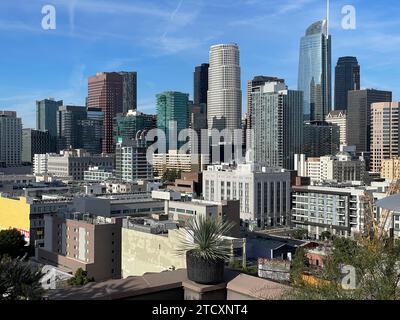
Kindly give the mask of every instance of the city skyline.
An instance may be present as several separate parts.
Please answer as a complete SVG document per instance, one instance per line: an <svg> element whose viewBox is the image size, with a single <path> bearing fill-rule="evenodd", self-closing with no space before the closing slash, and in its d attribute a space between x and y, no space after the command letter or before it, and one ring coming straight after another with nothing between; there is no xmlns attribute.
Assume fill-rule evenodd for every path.
<svg viewBox="0 0 400 320"><path fill-rule="evenodd" d="M1 12L13 12L12 17L3 17L0 13L0 36L8 44L0 54L4 63L4 79L0 87L0 103L3 109L16 110L23 119L24 127L35 127L35 102L51 96L68 104L83 105L87 94L87 78L96 72L125 70L138 72L138 110L147 113L155 113L156 99L155 94L169 90L188 92L193 100L193 71L196 65L208 62L209 46L218 43L237 42L241 50L242 92L246 91L246 82L260 73L285 78L290 89L296 89L299 42L305 28L314 22L324 18L326 2L313 0L288 1L278 4L271 1L240 1L211 3L207 1L180 1L154 2L150 5L140 1L130 4L126 1L118 1L113 7L100 0L95 8L92 1L73 1L55 0L54 5L57 11L57 30L43 31L40 26L42 1L32 1L21 6L21 1L0 3ZM348 3L344 1L336 1L331 4L332 65L337 63L337 57L351 55L357 57L363 69L361 87L394 91L393 100L398 100L399 73L392 67L399 61L395 50L400 38L396 30L397 21L384 20L385 15L396 13L395 1L386 1L387 7L369 1L368 5L361 6L361 1L354 1L357 15L357 30L342 30L341 25L341 8ZM144 35L147 24L160 23L150 31L153 41ZM140 24L133 28L130 17L141 17ZM102 17L110 19L108 24L99 25ZM243 94L243 112L246 107L245 94ZM287 24L286 28L278 27L282 23ZM105 47L100 53L99 46ZM54 54L48 55L50 49ZM133 40L142 37L141 41ZM211 18L218 16L219 20Z"/></svg>

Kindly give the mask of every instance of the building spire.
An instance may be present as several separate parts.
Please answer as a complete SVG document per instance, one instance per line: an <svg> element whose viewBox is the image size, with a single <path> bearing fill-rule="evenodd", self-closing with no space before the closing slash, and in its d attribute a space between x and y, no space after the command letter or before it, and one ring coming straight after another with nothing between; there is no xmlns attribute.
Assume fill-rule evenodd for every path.
<svg viewBox="0 0 400 320"><path fill-rule="evenodd" d="M326 14L327 24L327 38L329 37L329 33L330 21L330 0L327 0L327 6L326 10L327 10Z"/></svg>

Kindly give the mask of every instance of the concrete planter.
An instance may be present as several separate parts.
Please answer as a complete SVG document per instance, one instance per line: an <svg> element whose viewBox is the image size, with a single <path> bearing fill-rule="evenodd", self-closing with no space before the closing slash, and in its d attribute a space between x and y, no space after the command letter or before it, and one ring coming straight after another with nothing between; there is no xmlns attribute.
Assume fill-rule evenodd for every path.
<svg viewBox="0 0 400 320"><path fill-rule="evenodd" d="M224 260L220 259L215 261L210 261L196 256L190 251L186 252L187 272L188 279L197 283L202 284L217 284L223 282L224 278Z"/></svg>

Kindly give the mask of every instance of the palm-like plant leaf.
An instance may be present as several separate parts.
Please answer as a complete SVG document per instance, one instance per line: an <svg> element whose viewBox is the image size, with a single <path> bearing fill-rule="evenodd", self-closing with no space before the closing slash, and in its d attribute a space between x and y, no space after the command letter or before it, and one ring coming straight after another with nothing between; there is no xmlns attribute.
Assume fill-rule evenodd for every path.
<svg viewBox="0 0 400 320"><path fill-rule="evenodd" d="M231 247L223 237L225 235L232 229L234 223L225 222L219 219L209 217L199 216L188 221L186 228L182 229L180 236L180 246L177 250L179 254L184 254L188 251L197 256L205 259L214 261L219 259L226 260L231 256Z"/></svg>

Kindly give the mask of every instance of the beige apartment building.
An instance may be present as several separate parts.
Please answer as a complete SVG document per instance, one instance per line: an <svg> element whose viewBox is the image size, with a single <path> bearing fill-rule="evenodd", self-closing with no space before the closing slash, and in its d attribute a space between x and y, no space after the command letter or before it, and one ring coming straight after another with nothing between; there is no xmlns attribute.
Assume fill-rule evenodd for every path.
<svg viewBox="0 0 400 320"><path fill-rule="evenodd" d="M372 103L371 108L371 168L373 172L381 172L382 161L386 159L391 159L399 155L399 118L400 102L385 102L381 103Z"/></svg>
<svg viewBox="0 0 400 320"><path fill-rule="evenodd" d="M344 110L335 110L333 111L332 111L327 115L325 120L326 122L339 127L340 135L340 146L347 145L347 118L346 111Z"/></svg>
<svg viewBox="0 0 400 320"><path fill-rule="evenodd" d="M111 279L117 279L121 277L121 236L122 218L109 218L97 216L93 216L86 214L78 213L67 215L67 219L62 215L50 215L45 217L45 234L44 247L37 250L36 257L39 262L56 266L65 272L73 274L80 268L88 272L88 276L94 278L96 282Z"/></svg>
<svg viewBox="0 0 400 320"><path fill-rule="evenodd" d="M197 172L201 171L207 159L204 155L196 156L191 154L187 154L181 153L176 150L169 150L169 153L159 154L153 154L153 164L154 172L156 176L161 176L168 170L172 170L184 172Z"/></svg>
<svg viewBox="0 0 400 320"><path fill-rule="evenodd" d="M381 177L387 180L393 180L400 179L400 158L398 157L394 157L396 158L382 160L381 169Z"/></svg>

